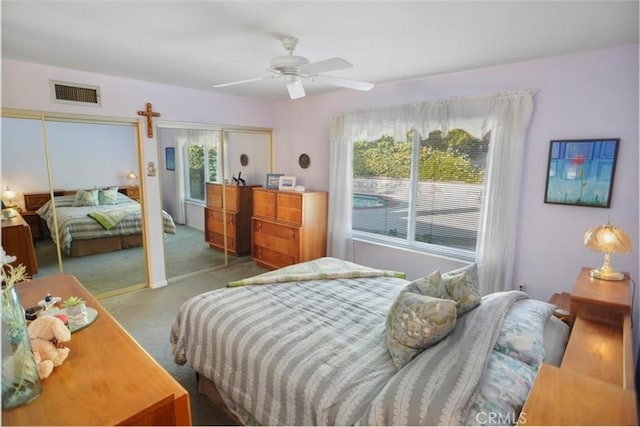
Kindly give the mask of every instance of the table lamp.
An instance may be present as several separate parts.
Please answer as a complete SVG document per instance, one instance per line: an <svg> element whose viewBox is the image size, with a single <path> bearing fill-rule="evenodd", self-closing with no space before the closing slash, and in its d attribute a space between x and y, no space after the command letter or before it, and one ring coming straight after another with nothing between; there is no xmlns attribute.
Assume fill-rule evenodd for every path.
<svg viewBox="0 0 640 427"><path fill-rule="evenodd" d="M127 174L127 179L131 180L133 182L132 184L135 188L136 184L135 180L139 179L138 178L137 174L133 171L132 171Z"/></svg>
<svg viewBox="0 0 640 427"><path fill-rule="evenodd" d="M588 248L595 251L604 253L604 265L599 269L592 269L590 273L591 277L604 280L617 281L623 280L625 276L623 273L615 271L611 268L610 259L610 253L622 254L631 252L632 246L629 236L621 229L607 222L608 223L589 229L584 236L584 245Z"/></svg>
<svg viewBox="0 0 640 427"><path fill-rule="evenodd" d="M2 195L3 200L6 201L6 207L9 208L15 207L14 201L17 195L15 191L11 189L7 186Z"/></svg>

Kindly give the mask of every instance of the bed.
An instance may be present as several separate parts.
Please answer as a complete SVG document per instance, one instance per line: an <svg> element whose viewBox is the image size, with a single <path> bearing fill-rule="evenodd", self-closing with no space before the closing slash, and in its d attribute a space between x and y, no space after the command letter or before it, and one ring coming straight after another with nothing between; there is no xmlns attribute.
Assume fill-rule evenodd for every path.
<svg viewBox="0 0 640 427"><path fill-rule="evenodd" d="M68 256L82 256L129 248L142 246L142 223L141 206L138 202L117 191L117 187L113 187L110 192L99 190L79 191L74 194L54 197L54 204L50 200L37 210L37 214L44 220L51 231L51 238L58 244L55 231L56 225L53 213L55 209L60 247ZM162 211L164 232L172 234L176 233L176 226L171 216L167 212Z"/></svg>
<svg viewBox="0 0 640 427"><path fill-rule="evenodd" d="M442 284L456 284L472 289L477 265L442 275L437 271L410 283L401 273L374 269L331 258L321 258L232 283L227 287L196 296L183 303L173 323L170 338L174 361L181 365L188 364L198 373L200 391L206 393L242 424L280 425L408 425L515 424L541 363L559 365L568 337L568 327L553 316L554 305L531 299L520 291L502 292L480 297L476 289L473 303L462 293L448 293L456 301L420 296L421 301L429 301L430 307L447 306L449 318L455 318L454 325L424 349L410 341L405 343L411 356L396 366L397 353L392 353L391 337L395 336L393 317L399 313L401 322L406 320L411 331L411 310L402 312L405 295L424 291L449 292ZM428 327L436 331L443 323L436 319Z"/></svg>

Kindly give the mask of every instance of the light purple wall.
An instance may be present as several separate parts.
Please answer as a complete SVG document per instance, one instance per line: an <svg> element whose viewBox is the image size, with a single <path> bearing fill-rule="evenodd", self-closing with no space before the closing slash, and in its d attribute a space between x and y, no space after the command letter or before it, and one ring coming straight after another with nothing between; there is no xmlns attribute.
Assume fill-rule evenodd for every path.
<svg viewBox="0 0 640 427"><path fill-rule="evenodd" d="M145 172L147 162L153 161L158 169L162 164L159 160L156 135L150 140L146 135L146 121L137 115L137 111L144 109L147 102L152 102L154 111L161 112L160 121L201 123L272 128L271 104L266 102L123 78L54 67L2 58L2 108L126 118L139 120L142 131L142 159ZM166 285L162 233L161 198L159 175L151 177L141 173L140 179L146 205L145 227L149 229L146 249L148 258L150 283L153 288ZM101 90L102 107L78 106L51 102L49 92L49 79L100 86Z"/></svg>
<svg viewBox="0 0 640 427"><path fill-rule="evenodd" d="M629 272L638 281L639 228L639 194L638 45L628 46L496 67L474 71L379 85L368 93L344 90L325 95L278 103L275 110L276 147L275 170L296 176L307 188L328 189L329 116L336 112L495 93L511 90L528 89L535 91L535 106L526 144L514 287L523 283L526 291L536 298L547 299L554 292L570 290L582 266L601 266L603 256L582 246L582 238L587 228L606 222L610 214L612 222L626 230L632 238L635 248L633 254L613 256L614 267ZM593 138L612 137L621 139L611 209L543 204L549 143L551 139ZM437 268L446 271L460 264L449 260L357 242L355 250L356 261L369 265L404 270L411 279L426 274ZM298 167L297 158L303 151L311 156L311 168L304 170Z"/></svg>
<svg viewBox="0 0 640 427"><path fill-rule="evenodd" d="M161 120L266 127L274 127L274 171L296 176L301 184L310 189L328 189L328 118L335 112L494 93L518 89L536 90L534 113L528 135L525 158L514 286L523 282L528 292L536 298L546 299L554 292L569 291L581 266L600 266L603 257L584 248L581 243L584 232L590 227L606 221L609 214L612 222L629 232L635 247L633 254L613 257L614 267L629 272L638 280L639 229L638 122L638 45L629 46L402 82L378 85L373 91L366 93L344 90L325 95L275 103L262 102L211 93L3 59L3 107L124 117L133 117L149 100L162 115ZM554 138L620 137L621 142L611 210L543 204L543 198L549 141ZM439 268L445 271L460 265L454 261L359 243L356 247L356 262L406 271L411 279ZM50 103L48 93L48 78L102 86L103 105L101 109ZM146 177L148 209L160 209L160 192L158 180ZM154 161L159 165L155 139L150 140L144 137L144 161ZM312 158L309 169L300 169L297 158L304 152ZM161 228L159 219L154 226Z"/></svg>

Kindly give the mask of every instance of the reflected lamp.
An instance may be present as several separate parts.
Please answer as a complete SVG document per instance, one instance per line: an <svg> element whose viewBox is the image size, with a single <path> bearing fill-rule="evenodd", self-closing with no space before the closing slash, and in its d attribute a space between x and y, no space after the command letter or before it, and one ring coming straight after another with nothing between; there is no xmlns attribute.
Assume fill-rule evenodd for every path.
<svg viewBox="0 0 640 427"><path fill-rule="evenodd" d="M14 202L17 195L15 191L10 189L8 185L4 191L3 190L2 197L5 202L6 200L6 207L8 208L15 207L15 202Z"/></svg>
<svg viewBox="0 0 640 427"><path fill-rule="evenodd" d="M134 182L138 179L138 175L132 170L126 175L127 179L132 181L132 185L135 186L136 186L136 182Z"/></svg>
<svg viewBox="0 0 640 427"><path fill-rule="evenodd" d="M610 254L623 254L631 252L632 246L629 236L621 229L608 222L605 224L591 228L584 234L584 245L591 250L604 253L604 263L600 269L592 269L590 273L591 277L603 280L618 281L622 280L626 277L622 272L618 272L612 269L610 259Z"/></svg>

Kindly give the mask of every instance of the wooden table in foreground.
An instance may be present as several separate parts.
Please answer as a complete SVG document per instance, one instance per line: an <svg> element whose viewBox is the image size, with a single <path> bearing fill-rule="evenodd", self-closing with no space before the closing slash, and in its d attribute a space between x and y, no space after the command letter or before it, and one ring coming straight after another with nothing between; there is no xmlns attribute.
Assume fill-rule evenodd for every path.
<svg viewBox="0 0 640 427"><path fill-rule="evenodd" d="M71 296L80 296L99 313L96 321L84 329L72 334L71 341L65 344L71 349L68 359L42 382L43 392L36 400L24 406L2 412L2 425L191 425L191 416L188 392L149 355L73 276L65 274L54 274L19 284L18 288L24 307L34 306L48 293L66 299Z"/></svg>

